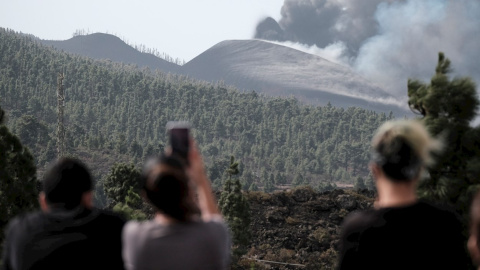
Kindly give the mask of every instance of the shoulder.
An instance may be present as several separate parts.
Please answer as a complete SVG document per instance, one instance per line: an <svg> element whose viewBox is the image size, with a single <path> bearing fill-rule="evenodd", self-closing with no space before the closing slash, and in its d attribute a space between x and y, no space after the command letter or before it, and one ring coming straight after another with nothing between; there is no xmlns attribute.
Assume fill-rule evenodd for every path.
<svg viewBox="0 0 480 270"><path fill-rule="evenodd" d="M127 221L123 229L123 234L133 234L137 232L144 226L144 222L131 221Z"/></svg>
<svg viewBox="0 0 480 270"><path fill-rule="evenodd" d="M153 222L151 221L145 221L141 222L137 221L127 221L123 228L122 235L124 240L128 240L129 241L137 239L142 235L148 234L149 230L150 231L153 226Z"/></svg>
<svg viewBox="0 0 480 270"><path fill-rule="evenodd" d="M20 214L15 217L9 221L6 231L7 233L11 233L15 231L25 230L29 231L29 228L34 228L41 224L45 218L44 214L40 211L34 211L36 212L32 212Z"/></svg>
<svg viewBox="0 0 480 270"><path fill-rule="evenodd" d="M371 209L373 210L357 211L353 212L348 215L345 219L342 226L344 234L347 233L359 232L364 230L370 227L375 224L380 214L378 211Z"/></svg>
<svg viewBox="0 0 480 270"><path fill-rule="evenodd" d="M418 207L419 211L420 212L426 216L427 218L435 220L440 220L444 222L448 221L455 222L460 222L460 218L459 216L451 207L443 205L437 205L430 203L422 201L418 203Z"/></svg>
<svg viewBox="0 0 480 270"><path fill-rule="evenodd" d="M216 232L220 232L222 231L226 233L228 233L228 228L222 217L220 216L217 218L213 218L207 221L203 221L197 222L195 223L202 227L205 227L212 230Z"/></svg>
<svg viewBox="0 0 480 270"><path fill-rule="evenodd" d="M154 222L150 220L148 221L141 221L143 222L135 221L128 221L123 228L122 233L122 238L123 244L126 249L130 250L142 247L147 242L152 238L156 238L155 236L159 237L163 235L164 231L159 231L159 225L154 223Z"/></svg>
<svg viewBox="0 0 480 270"><path fill-rule="evenodd" d="M110 211L98 209L92 209L90 215L91 216L86 219L95 220L95 224L97 224L102 227L115 228L123 228L126 222L125 218L119 214Z"/></svg>
<svg viewBox="0 0 480 270"><path fill-rule="evenodd" d="M454 235L460 235L464 228L462 221L462 219L459 214L455 211L451 207L443 205L437 205L425 202L421 202L423 209L422 214L425 221L436 229L430 229L434 232L442 231L442 234L446 234L453 235L452 237L457 237Z"/></svg>
<svg viewBox="0 0 480 270"><path fill-rule="evenodd" d="M114 222L116 222L124 224L126 223L126 219L121 215L117 213L105 210L96 209L93 211L97 212L100 218Z"/></svg>

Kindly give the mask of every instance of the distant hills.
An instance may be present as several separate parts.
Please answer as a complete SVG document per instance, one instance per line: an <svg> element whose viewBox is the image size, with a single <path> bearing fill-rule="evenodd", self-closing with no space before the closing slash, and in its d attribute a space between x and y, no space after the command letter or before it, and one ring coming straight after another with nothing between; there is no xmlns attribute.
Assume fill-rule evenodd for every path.
<svg viewBox="0 0 480 270"><path fill-rule="evenodd" d="M88 57L95 59L109 59L115 62L122 62L131 64L135 64L140 67L147 67L153 70L157 69L166 72L178 72L180 66L157 57L152 54L144 53L140 52L124 42L119 38L113 35L100 33L94 33L96 34L83 35L79 35L67 40L62 41L46 40L40 40L43 44L52 46L63 51Z"/></svg>
<svg viewBox="0 0 480 270"><path fill-rule="evenodd" d="M213 82L222 81L243 90L253 90L273 96L294 96L300 100L308 103L324 105L330 102L333 106L349 107L354 106L387 113L391 111L399 117L408 114L407 110L398 106L392 96L379 87L363 78L347 67L333 63L318 56L299 51L288 47L260 40L230 40L220 42L182 66L161 59L152 54L139 52L115 36L107 34L97 33L88 35L79 36L63 41L56 41L42 40L41 43L72 53L98 59L109 59L113 61L134 64L140 67L147 67L153 70L157 69L169 73L177 73L201 80Z"/></svg>

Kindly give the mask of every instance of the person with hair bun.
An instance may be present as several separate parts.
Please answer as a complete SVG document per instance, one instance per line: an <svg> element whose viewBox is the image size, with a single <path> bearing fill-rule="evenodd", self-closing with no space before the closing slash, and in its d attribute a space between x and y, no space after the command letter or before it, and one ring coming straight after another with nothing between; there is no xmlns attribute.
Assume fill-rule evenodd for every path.
<svg viewBox="0 0 480 270"><path fill-rule="evenodd" d="M441 143L431 137L423 125L415 120L388 121L380 127L372 139L370 168L374 178L378 193L378 197L374 205L374 209L350 214L344 222L340 239L340 245L338 269L466 269L468 265L465 240L462 234L462 224L454 212L430 204L419 200L416 192L417 186L426 166L431 165L433 161L431 154L441 149Z"/></svg>
<svg viewBox="0 0 480 270"><path fill-rule="evenodd" d="M230 261L230 239L227 226L224 222L212 193L211 187L206 175L202 159L192 139L191 148L188 154L188 163L174 156L164 155L157 159L147 163L142 182L144 200L153 206L155 213L154 219L146 222L127 222L123 232L123 257L126 269L227 269Z"/></svg>

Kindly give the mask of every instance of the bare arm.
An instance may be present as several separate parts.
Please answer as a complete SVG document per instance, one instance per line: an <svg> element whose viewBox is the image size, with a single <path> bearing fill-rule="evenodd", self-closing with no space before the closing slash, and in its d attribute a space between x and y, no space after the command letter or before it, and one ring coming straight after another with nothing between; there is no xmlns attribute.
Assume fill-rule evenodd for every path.
<svg viewBox="0 0 480 270"><path fill-rule="evenodd" d="M201 216L203 221L209 221L215 218L221 217L221 214L219 210L215 199L213 195L211 186L206 174L203 161L195 142L191 138L190 143L191 147L189 153L189 159L190 165L188 169L188 173L190 178L195 186L198 196L198 205L201 212Z"/></svg>

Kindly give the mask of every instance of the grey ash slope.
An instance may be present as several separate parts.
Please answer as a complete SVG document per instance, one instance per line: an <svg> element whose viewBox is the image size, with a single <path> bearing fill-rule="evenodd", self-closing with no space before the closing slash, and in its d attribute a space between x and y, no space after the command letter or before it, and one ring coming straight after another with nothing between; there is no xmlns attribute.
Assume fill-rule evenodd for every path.
<svg viewBox="0 0 480 270"><path fill-rule="evenodd" d="M395 99L382 89L358 75L351 69L331 62L320 57L277 44L259 40L228 40L217 44L182 66L182 73L198 79L209 81L223 81L245 90L253 90L275 96L288 96L293 95L301 100L315 104L325 104L329 102L336 106L346 107L355 106L366 108L372 110L386 112L392 111L398 116L407 114L406 110L395 105Z"/></svg>
<svg viewBox="0 0 480 270"><path fill-rule="evenodd" d="M152 71L156 69L166 72L177 72L180 66L157 57L154 55L140 52L133 48L117 37L109 34L96 33L94 34L76 36L70 39L62 41L45 40L41 40L42 43L67 52L96 59L109 59L115 62L121 62L131 64L135 64L139 67L149 67Z"/></svg>

